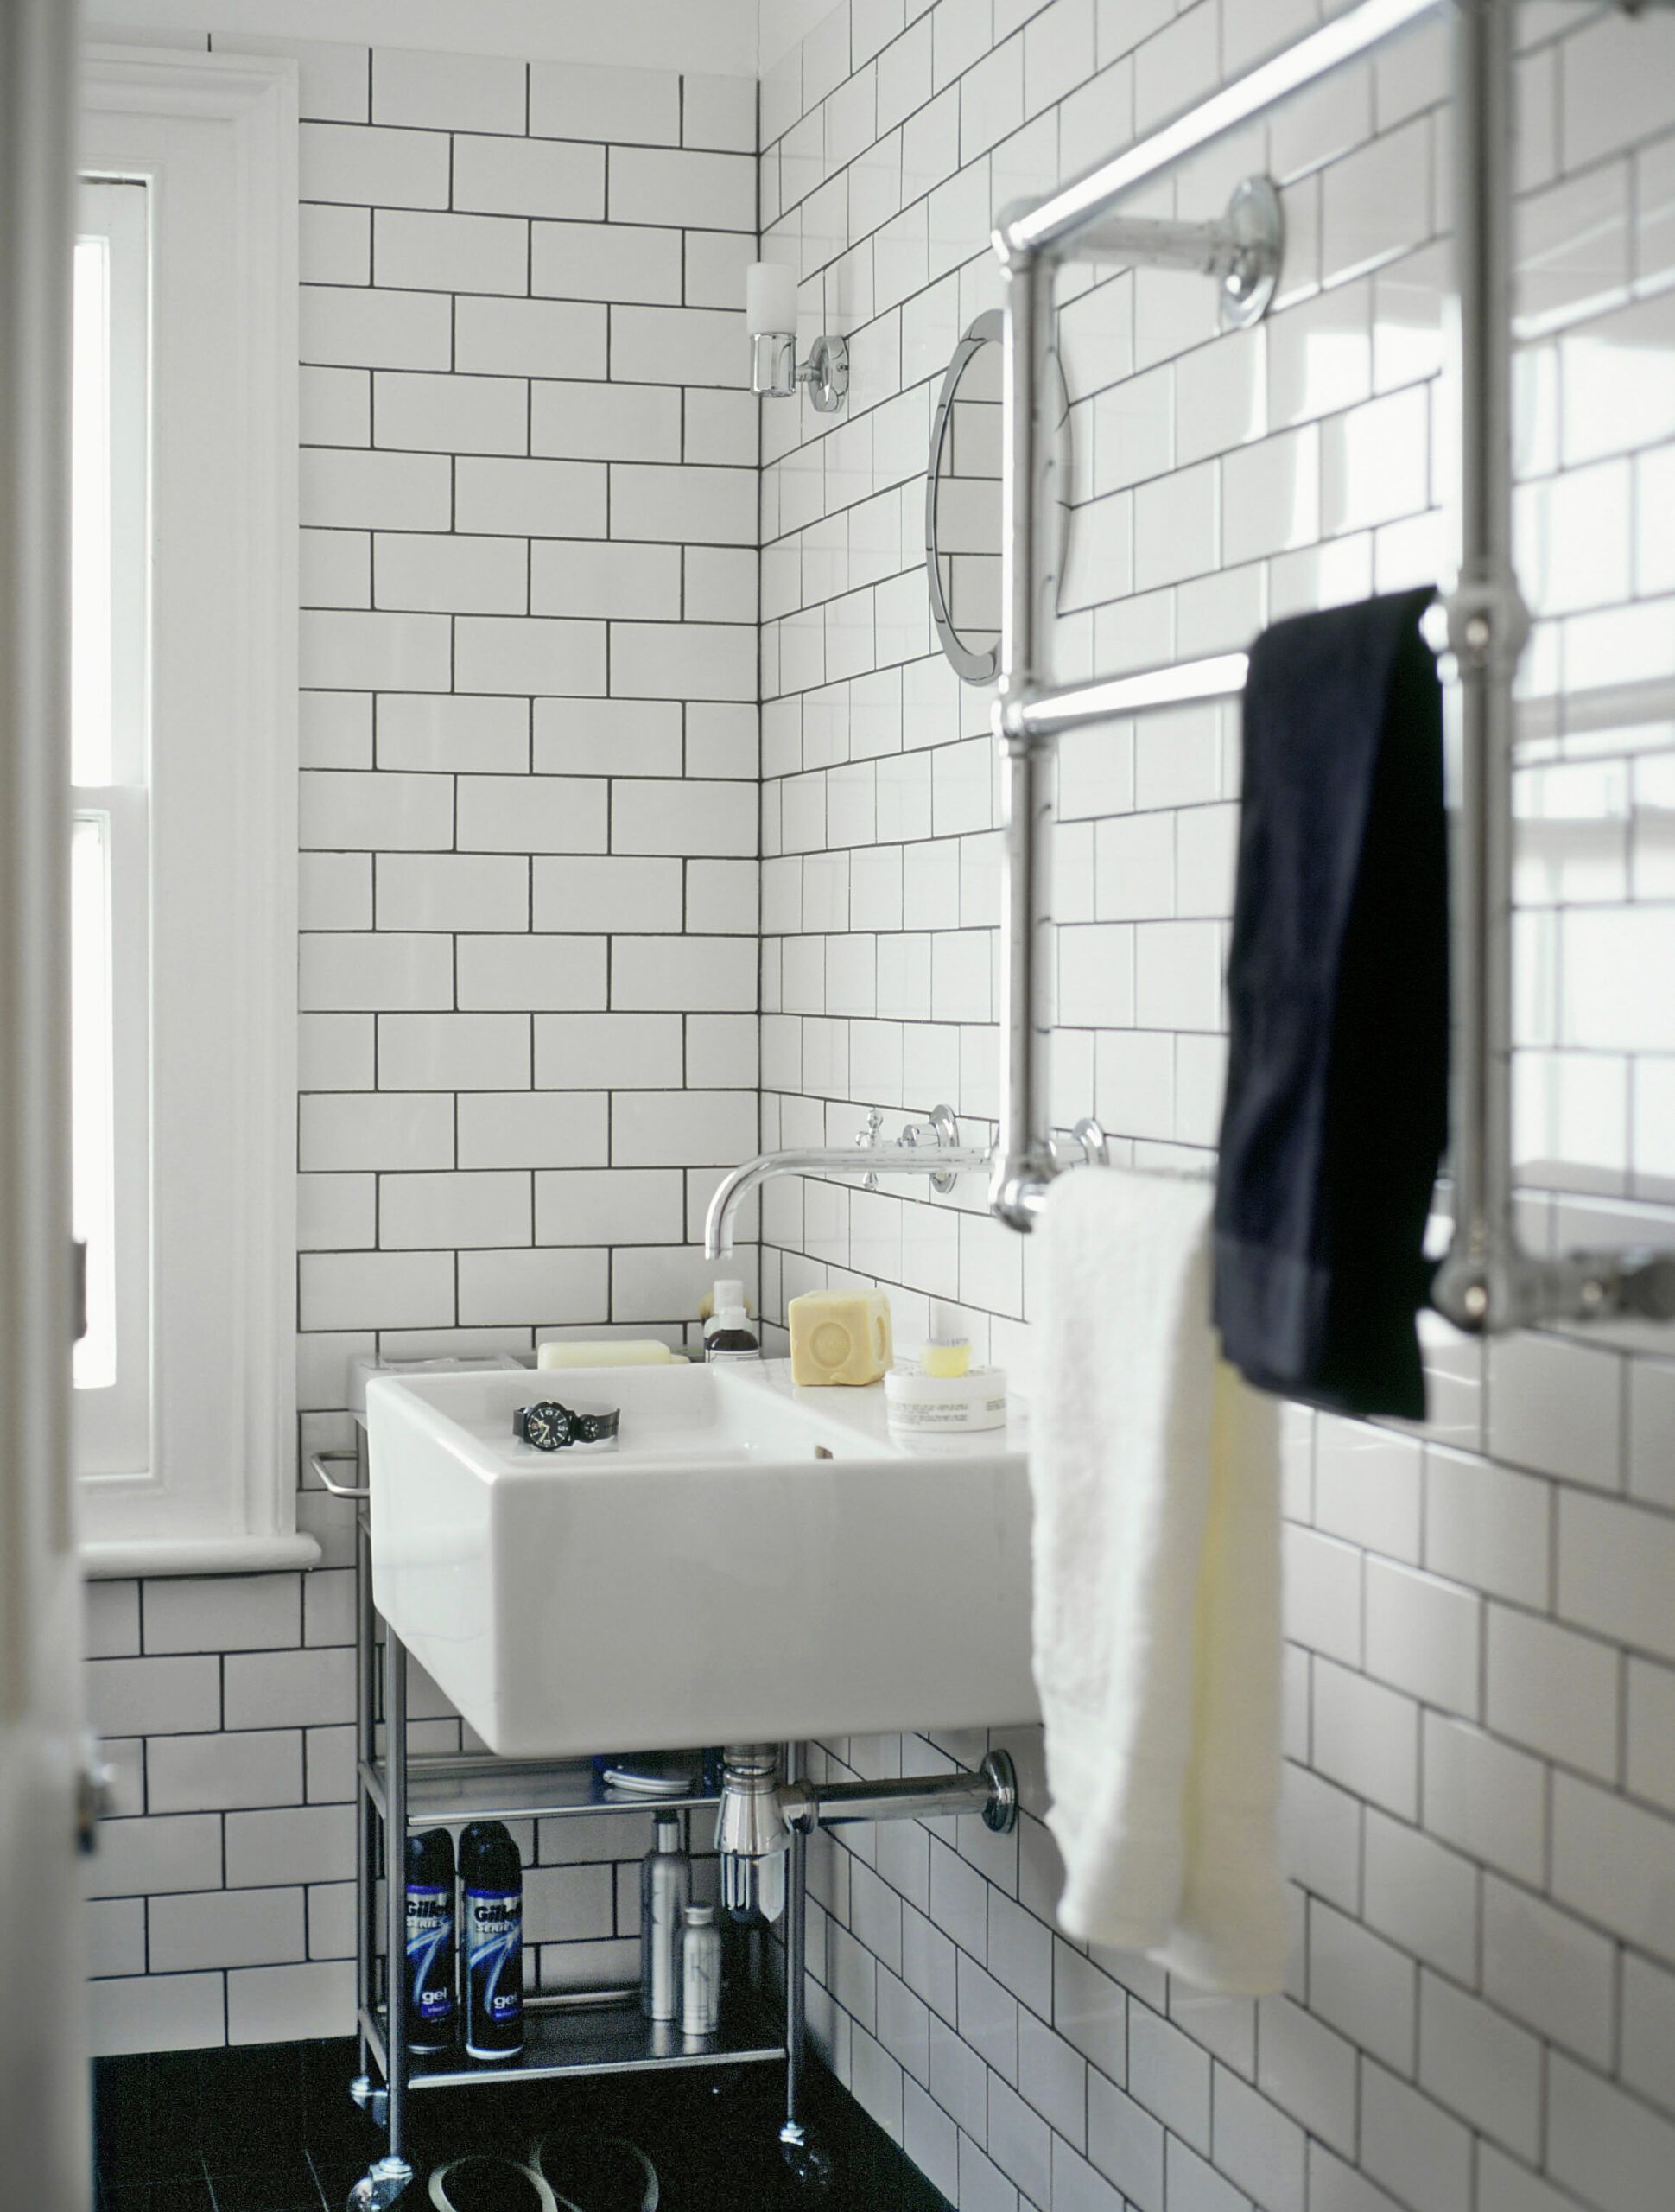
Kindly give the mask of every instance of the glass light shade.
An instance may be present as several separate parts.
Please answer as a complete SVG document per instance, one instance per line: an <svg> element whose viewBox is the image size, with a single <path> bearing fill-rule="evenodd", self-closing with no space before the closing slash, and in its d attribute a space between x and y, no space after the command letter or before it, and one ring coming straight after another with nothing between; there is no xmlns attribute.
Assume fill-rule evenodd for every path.
<svg viewBox="0 0 1675 2212"><path fill-rule="evenodd" d="M768 262L757 262L747 268L746 314L750 335L794 333L796 327L796 276L789 265Z"/></svg>

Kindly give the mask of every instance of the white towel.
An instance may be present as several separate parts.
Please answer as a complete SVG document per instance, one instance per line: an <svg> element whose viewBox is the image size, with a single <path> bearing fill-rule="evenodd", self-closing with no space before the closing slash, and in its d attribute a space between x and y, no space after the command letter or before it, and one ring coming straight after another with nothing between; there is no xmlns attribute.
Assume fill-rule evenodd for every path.
<svg viewBox="0 0 1675 2212"><path fill-rule="evenodd" d="M1033 1490L1034 1669L1044 1714L1050 1826L1067 1867L1059 1920L1076 1937L1137 1952L1206 1987L1254 1995L1280 1987L1285 1936L1278 1850L1280 1617L1278 1410L1221 1361L1209 1322L1209 1186L1194 1181L1109 1170L1063 1174L1050 1186L1041 1222L1043 1300L1037 1325Z"/></svg>

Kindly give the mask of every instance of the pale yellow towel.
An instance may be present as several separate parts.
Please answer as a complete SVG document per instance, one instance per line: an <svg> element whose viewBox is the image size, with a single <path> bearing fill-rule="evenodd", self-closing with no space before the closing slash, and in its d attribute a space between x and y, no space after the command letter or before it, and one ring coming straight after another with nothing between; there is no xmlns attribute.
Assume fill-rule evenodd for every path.
<svg viewBox="0 0 1675 2212"><path fill-rule="evenodd" d="M1065 1174L1052 1184L1037 1233L1044 1244L1032 1449L1035 1671L1043 1708L1051 1826L1068 1872L1058 1917L1073 1936L1137 1952L1208 1987L1253 1995L1280 1987L1285 1934L1278 1848L1280 1626L1278 1408L1221 1362L1209 1322L1209 1187L1194 1181L1109 1170Z"/></svg>

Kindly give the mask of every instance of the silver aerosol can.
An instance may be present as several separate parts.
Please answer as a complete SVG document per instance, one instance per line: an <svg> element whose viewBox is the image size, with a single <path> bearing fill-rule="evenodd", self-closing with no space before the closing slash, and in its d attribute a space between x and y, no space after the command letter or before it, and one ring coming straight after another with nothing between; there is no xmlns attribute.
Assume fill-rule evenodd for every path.
<svg viewBox="0 0 1675 2212"><path fill-rule="evenodd" d="M714 1905L688 1905L684 1911L680 1951L681 2027L683 2036L714 2036L719 2027L722 1983L722 1939Z"/></svg>
<svg viewBox="0 0 1675 2212"><path fill-rule="evenodd" d="M641 1863L641 2008L648 2019L671 2023L679 2017L678 1946L682 1916L691 1894L691 1866L682 1844L682 1822L678 1815L671 1812L657 1815L653 1846Z"/></svg>

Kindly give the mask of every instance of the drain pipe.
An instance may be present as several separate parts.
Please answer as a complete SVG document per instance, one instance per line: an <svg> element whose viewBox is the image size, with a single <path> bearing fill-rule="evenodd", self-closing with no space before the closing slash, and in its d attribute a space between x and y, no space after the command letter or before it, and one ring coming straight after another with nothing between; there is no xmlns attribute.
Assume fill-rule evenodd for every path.
<svg viewBox="0 0 1675 2212"><path fill-rule="evenodd" d="M721 1899L729 1917L736 1921L777 1920L784 1908L790 1833L778 1810L779 1747L776 1743L727 1745L723 1751L723 1785L717 1813L716 1847L720 1857Z"/></svg>
<svg viewBox="0 0 1675 2212"><path fill-rule="evenodd" d="M781 1815L789 1828L805 1834L820 1827L902 1818L980 1815L991 1832L1008 1834L1015 1825L1018 1802L1015 1768L1009 1754L999 1751L988 1754L977 1770L946 1777L918 1777L891 1781L822 1784L804 1781L785 1784L777 1793Z"/></svg>
<svg viewBox="0 0 1675 2212"><path fill-rule="evenodd" d="M1009 1833L1016 1823L1018 1796L1015 1764L1005 1751L990 1752L975 1770L947 1776L829 1784L804 1781L780 1783L777 1745L726 1746L716 1837L725 1904L733 1916L778 1918L786 1894L784 1861L791 1834L805 1834L822 1827L903 1818L976 1815L994 1833Z"/></svg>

